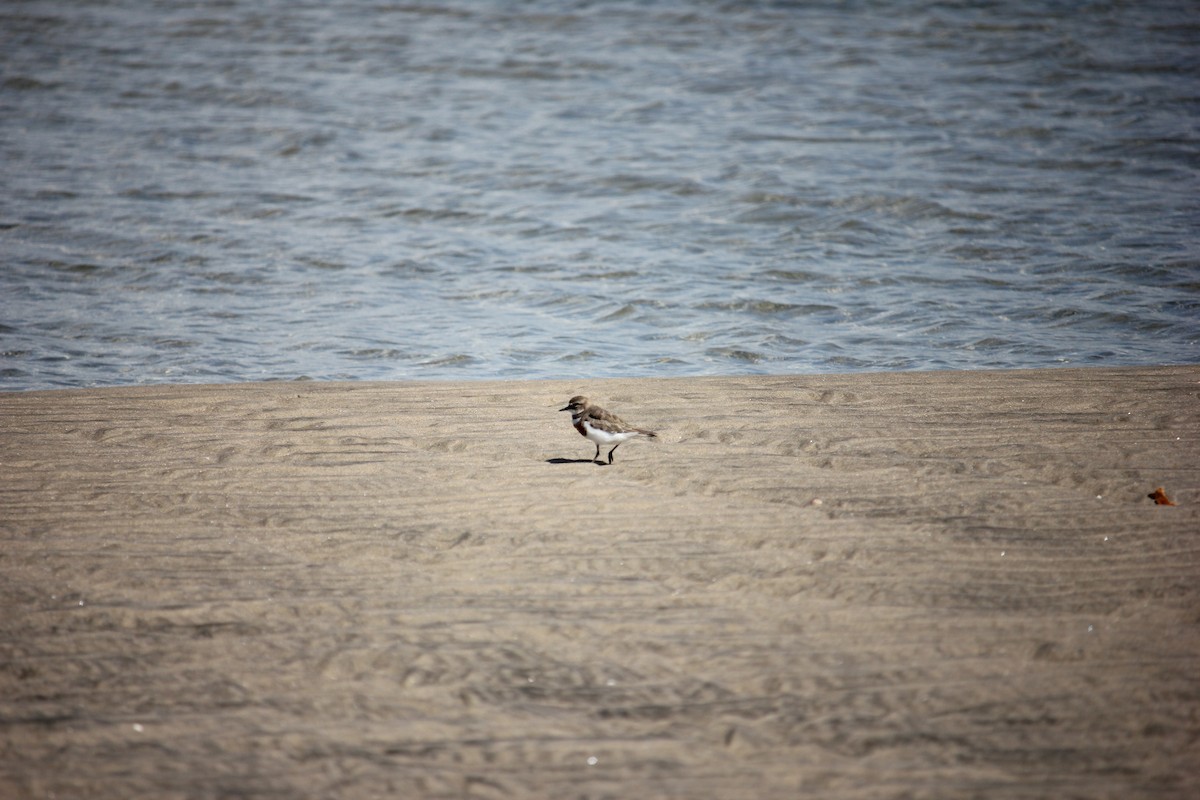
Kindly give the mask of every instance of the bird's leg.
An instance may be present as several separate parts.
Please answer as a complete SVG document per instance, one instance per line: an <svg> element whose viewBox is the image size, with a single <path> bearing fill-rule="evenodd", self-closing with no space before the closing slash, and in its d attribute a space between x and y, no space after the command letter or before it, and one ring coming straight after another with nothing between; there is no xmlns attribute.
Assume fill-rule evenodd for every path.
<svg viewBox="0 0 1200 800"><path fill-rule="evenodd" d="M596 451L594 456L592 460L595 462L599 462L600 450L600 446L597 442L596 447Z"/></svg>
<svg viewBox="0 0 1200 800"><path fill-rule="evenodd" d="M608 455L608 463L611 465L613 462L613 454L619 445L619 443L613 447L610 451Z"/></svg>

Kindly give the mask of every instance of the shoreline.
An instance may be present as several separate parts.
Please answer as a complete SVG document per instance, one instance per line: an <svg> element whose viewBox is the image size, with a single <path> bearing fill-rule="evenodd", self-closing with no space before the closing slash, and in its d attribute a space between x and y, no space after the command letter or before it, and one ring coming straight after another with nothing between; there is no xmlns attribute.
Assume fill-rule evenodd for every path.
<svg viewBox="0 0 1200 800"><path fill-rule="evenodd" d="M4 496L0 696L0 794L19 796L495 796L884 797L1184 797L1199 791L1200 698L1193 675L1200 652L1200 365L589 380L166 384L0 393L0 489ZM594 450L556 409L580 392L660 439L623 444L612 466L588 463ZM1147 496L1161 486L1176 506L1158 506Z"/></svg>
<svg viewBox="0 0 1200 800"><path fill-rule="evenodd" d="M991 374L1013 376L1034 376L1046 373L1134 373L1176 370L1188 371L1200 368L1200 363L1177 362L1104 366L1067 362L1041 366L1021 367L926 368L922 367L898 369L837 371L717 374L670 376L617 375L588 378L555 377L517 378L510 377L378 379L374 378L337 379L315 378L304 375L296 377L274 377L256 380L227 380L204 382L182 381L162 381L81 386L58 386L0 389L0 397L11 395L117 391L160 388L201 388L218 389L238 386L305 385L347 386L370 385L402 387L418 385L455 385L470 386L480 384L517 385L552 384L591 385L599 383L645 382L735 381L745 379L779 380L832 378L853 381L863 378L886 378L890 376L926 376L934 379L942 376Z"/></svg>

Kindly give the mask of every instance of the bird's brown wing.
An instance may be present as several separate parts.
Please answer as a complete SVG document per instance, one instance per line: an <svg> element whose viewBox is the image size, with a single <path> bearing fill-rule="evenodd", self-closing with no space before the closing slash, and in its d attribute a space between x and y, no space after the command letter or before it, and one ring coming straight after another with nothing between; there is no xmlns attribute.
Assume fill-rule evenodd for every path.
<svg viewBox="0 0 1200 800"><path fill-rule="evenodd" d="M593 426L610 433L634 432L652 438L657 438L657 434L653 431L633 427L626 423L614 414L604 409L593 406L589 411L588 418Z"/></svg>
<svg viewBox="0 0 1200 800"><path fill-rule="evenodd" d="M634 430L616 415L600 407L593 406L589 410L587 417L591 424L595 427L603 431L610 433L615 433L626 432Z"/></svg>

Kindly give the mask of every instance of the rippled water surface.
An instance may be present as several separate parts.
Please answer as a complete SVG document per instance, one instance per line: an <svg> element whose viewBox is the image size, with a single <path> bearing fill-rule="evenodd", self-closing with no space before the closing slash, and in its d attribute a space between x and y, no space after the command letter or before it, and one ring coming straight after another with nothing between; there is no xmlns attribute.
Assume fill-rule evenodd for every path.
<svg viewBox="0 0 1200 800"><path fill-rule="evenodd" d="M907 3L209 2L13 2L0 6L0 387L10 389L167 381L567 377L1197 362L1200 354L1200 14L1193 3Z"/></svg>

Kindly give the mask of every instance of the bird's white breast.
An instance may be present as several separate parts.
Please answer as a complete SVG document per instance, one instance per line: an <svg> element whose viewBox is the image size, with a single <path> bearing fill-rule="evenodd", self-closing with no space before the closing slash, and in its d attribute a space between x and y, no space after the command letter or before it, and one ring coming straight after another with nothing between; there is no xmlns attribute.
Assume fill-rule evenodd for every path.
<svg viewBox="0 0 1200 800"><path fill-rule="evenodd" d="M586 433L586 437L602 445L614 444L618 444L638 435L633 432L623 432L615 433L605 431L593 425L589 420L585 419L582 423Z"/></svg>

